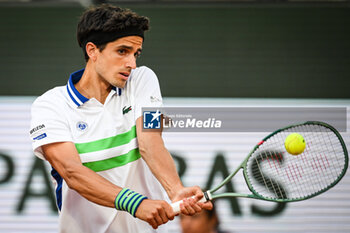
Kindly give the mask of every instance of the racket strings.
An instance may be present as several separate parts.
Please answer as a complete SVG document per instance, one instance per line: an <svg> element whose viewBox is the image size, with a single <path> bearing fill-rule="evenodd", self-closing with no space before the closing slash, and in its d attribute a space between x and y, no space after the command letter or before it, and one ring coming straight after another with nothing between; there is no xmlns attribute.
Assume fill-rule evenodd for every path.
<svg viewBox="0 0 350 233"><path fill-rule="evenodd" d="M287 170L286 168L284 171L288 179L288 181L284 175L284 179L282 180L282 184L284 184L292 182L297 182L301 179L304 174L302 174L303 169L298 167L300 166L296 164L289 164L287 165L286 166ZM301 191L299 188L295 187L294 188L293 192L299 194L297 195L301 196ZM284 140L282 136L283 135L277 135L281 138L279 140L274 143L278 143L278 141ZM286 154L283 152L282 152L282 153ZM287 198L286 196L285 198Z"/></svg>
<svg viewBox="0 0 350 233"><path fill-rule="evenodd" d="M272 184L271 178L269 178L269 182L267 182L267 179L266 181L265 176L261 176L262 179L265 186L266 187L270 190L272 188L273 193L277 194L275 193L277 193L275 188L274 185L270 185ZM257 171L258 170L259 172L261 169L258 161L255 157L256 161L256 163L258 167ZM255 174L257 174L256 171Z"/></svg>
<svg viewBox="0 0 350 233"><path fill-rule="evenodd" d="M336 156L336 148L342 147L341 146L340 141L338 140L335 142L330 144L330 145L332 148L331 152L332 151L334 153L333 156ZM337 160L338 163L337 166L342 166L342 162L345 163L345 161L343 161ZM328 135L328 140L331 141L332 139L328 134L327 137ZM336 175L340 175L338 174L333 174ZM337 147L334 146L337 145Z"/></svg>
<svg viewBox="0 0 350 233"><path fill-rule="evenodd" d="M310 148L310 143L306 143L305 152L300 155L300 158L302 162L302 164L306 171L305 175L308 177L312 176L312 171L309 169L306 168L310 167L308 168L313 167L311 168L315 169L313 165L311 164L310 159L306 159L305 156L306 155L311 155L309 156L310 158L312 157L312 153L310 153L311 149ZM310 183L309 184L311 188L311 189L316 190L320 189L320 188L315 181ZM320 182L320 178L319 177L315 177L315 179L318 179L318 183Z"/></svg>
<svg viewBox="0 0 350 233"><path fill-rule="evenodd" d="M255 161L258 165L260 159L261 161L262 162L267 161L268 165L268 169L276 171L274 177L279 176L279 167L280 167L283 160L283 158L279 152L277 151L267 150L265 151L258 152L260 153L253 157L255 157ZM281 186L279 182L273 182L274 179L270 178L273 176L269 176L264 173L263 169L258 168L260 169L253 169L253 177L259 182L257 183L262 183L259 181L262 177L263 180L267 179L271 180L270 181L269 185L265 185L266 190L273 194L273 198L286 198L285 192ZM270 143L270 147L276 147L277 141L271 139ZM291 179L291 176L294 180L294 175L289 176L287 173L288 178ZM258 192L261 193L261 191Z"/></svg>
<svg viewBox="0 0 350 233"><path fill-rule="evenodd" d="M322 189L325 185L324 182L326 181L325 178L330 177L332 177L336 175L334 170L333 169L329 169L327 170L331 172L330 176L329 174L328 176L326 172L328 164L327 166L325 165L323 169L321 165L320 166L320 161L319 157L316 157L316 155L312 153L309 153L312 158L312 166L314 170L317 170L317 172L322 174L323 179L321 179L321 176L316 176L318 177L317 181L318 187L318 189ZM322 155L323 153L322 152L328 152L332 153L334 151L328 149L326 144L322 144L320 145L321 151L320 155L321 159L323 159ZM316 137L317 137L319 141L325 141L325 139L323 134L317 134ZM308 146L311 147L311 145ZM327 158L326 156L325 159Z"/></svg>
<svg viewBox="0 0 350 233"><path fill-rule="evenodd" d="M286 198L285 192L284 192L283 188L281 188L279 184L275 182L274 181L271 177L266 176L261 172L262 170L260 166L260 162L258 161L263 161L266 159L271 167L273 166L277 166L275 161L271 152L264 152L266 153L261 153L260 155L255 157L255 161L258 167L258 169L253 169L253 177L257 178L257 180L262 179L265 187L266 188L271 192L275 194L277 197L282 198ZM256 158L261 157L258 159Z"/></svg>
<svg viewBox="0 0 350 233"><path fill-rule="evenodd" d="M334 177L338 177L341 173L337 172L338 168L342 167L345 162L344 160L336 160L333 158L337 158L337 153L341 152L337 149L342 147L338 139L335 137L330 137L331 133L327 133L325 134L317 134L318 139L321 141L328 141L331 143L325 143L321 144L321 148L320 146L322 152L320 153L319 157L315 158L316 156L317 155L313 154L313 160L315 164L317 160L317 166L316 168L321 170L323 173L328 172L322 177L333 179ZM319 182L320 185L322 181L325 181L325 179L321 179L323 180ZM329 153L329 157L327 154L325 153ZM329 161L330 158L333 161ZM322 187L325 185L321 185ZM323 167L321 166L324 165Z"/></svg>
<svg viewBox="0 0 350 233"><path fill-rule="evenodd" d="M271 186L272 186L274 190L276 185L278 187L275 189L279 191L274 193L277 195L277 197L281 198L285 198L285 192L281 186L280 187L279 183L274 183L272 179L270 177ZM274 166L278 167L279 169L281 166L281 161L283 160L279 160L282 158L281 155L272 154L270 151L268 156L276 158L272 161L274 162ZM277 171L278 173L278 170Z"/></svg>
<svg viewBox="0 0 350 233"><path fill-rule="evenodd" d="M340 176L345 166L345 160L343 148L337 136L334 132L323 126L314 124L308 125L299 125L279 132L265 141L250 157L247 164L247 177L253 191L266 198L275 199L302 199L316 194L332 185ZM298 132L305 138L306 146L304 152L297 156L290 155L284 147L284 140L291 132Z"/></svg>
<svg viewBox="0 0 350 233"><path fill-rule="evenodd" d="M300 155L300 159L304 160L302 161L306 161L309 163L305 163L302 165L306 168L311 168L311 166L313 170L309 169L305 169L308 171L306 174L307 179L309 180L313 179L314 182L309 182L308 184L311 190L319 190L323 187L319 185L323 182L321 176L313 176L313 172L314 170L318 170L319 168L318 164L316 163L317 159L315 159L312 149L312 141L306 143L306 145L305 152ZM306 130L312 132L314 129L307 126L305 126ZM313 133L307 133L305 134L307 138L312 138L311 134ZM308 187L299 186L299 187L304 189ZM314 135L312 136L316 139L318 137ZM320 138L319 138L314 141L320 141ZM307 154L307 159L306 157Z"/></svg>
<svg viewBox="0 0 350 233"><path fill-rule="evenodd" d="M272 154L270 150L267 155L271 158L273 158L273 165L275 168L279 176L279 169L281 166L282 158L280 154L279 155L275 154ZM285 198L285 192L278 182L274 182L270 176L270 181L272 188L278 190L278 192L273 192L275 193L277 197L281 198ZM265 156L267 156L266 153ZM276 189L275 187L276 185Z"/></svg>
<svg viewBox="0 0 350 233"><path fill-rule="evenodd" d="M315 139L314 139L308 143L306 149L304 153L300 155L300 159L304 162L302 165L306 168L307 172L306 174L306 178L303 182L307 184L303 186L302 184L295 186L291 187L298 187L301 193L305 193L305 192L309 191L310 193L319 191L326 187L328 182L326 177L329 176L325 174L326 166L322 167L320 161L321 160L319 156L322 154L321 152L328 151L328 149L324 147L326 143L317 143L319 142L323 142L325 141L324 137L323 137L325 133L319 133L315 134L309 133L304 134L311 140L313 135ZM307 130L311 131L315 129L308 126L306 126ZM312 148L318 149L320 151L314 151L316 150ZM309 163L305 163L305 160L308 162ZM316 146L314 147L313 142ZM320 153L320 155L315 154ZM333 170L328 170L331 171ZM302 197L304 196L299 196Z"/></svg>

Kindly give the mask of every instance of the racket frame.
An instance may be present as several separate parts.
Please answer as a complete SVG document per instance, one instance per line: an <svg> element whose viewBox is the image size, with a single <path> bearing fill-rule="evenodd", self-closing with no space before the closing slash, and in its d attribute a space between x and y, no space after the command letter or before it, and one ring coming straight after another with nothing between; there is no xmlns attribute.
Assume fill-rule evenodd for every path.
<svg viewBox="0 0 350 233"><path fill-rule="evenodd" d="M348 166L348 152L345 144L339 132L333 127L323 122L315 121L308 121L303 123L295 124L284 127L273 132L267 136L254 147L248 155L238 167L227 177L218 185L212 189L205 192L206 201L218 198L227 197L238 197L258 199L267 201L278 202L293 202L305 200L311 198L320 194L330 189L336 185L342 178L345 174L347 170ZM320 125L329 129L336 135L340 142L344 153L345 162L344 167L342 171L335 181L323 189L313 194L303 198L280 199L276 198L268 198L263 196L256 192L248 180L247 169L247 163L249 159L256 150L267 140L271 137L280 132L295 127L303 125L311 125ZM252 194L234 193L227 193L213 194L231 180L242 168L243 170L243 175L246 183L248 187Z"/></svg>

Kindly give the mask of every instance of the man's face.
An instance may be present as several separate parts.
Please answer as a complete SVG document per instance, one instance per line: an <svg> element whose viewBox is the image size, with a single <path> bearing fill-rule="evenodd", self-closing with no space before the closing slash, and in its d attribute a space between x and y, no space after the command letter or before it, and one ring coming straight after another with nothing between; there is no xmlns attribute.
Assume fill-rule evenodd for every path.
<svg viewBox="0 0 350 233"><path fill-rule="evenodd" d="M98 76L105 82L113 86L121 88L125 86L126 82L130 75L132 69L136 69L136 58L140 55L142 47L143 39L138 36L129 36L127 37L123 37L116 40L107 44L105 48L101 51L97 50L95 65L95 70Z"/></svg>

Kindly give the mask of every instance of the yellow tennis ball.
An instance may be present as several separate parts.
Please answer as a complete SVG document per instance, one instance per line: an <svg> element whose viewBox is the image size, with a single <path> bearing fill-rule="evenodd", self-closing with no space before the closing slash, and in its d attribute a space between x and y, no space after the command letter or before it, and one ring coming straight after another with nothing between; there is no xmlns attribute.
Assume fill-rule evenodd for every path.
<svg viewBox="0 0 350 233"><path fill-rule="evenodd" d="M288 153L292 154L293 155L298 155L302 153L304 151L306 144L304 139L303 136L297 133L291 133L293 134L289 134L285 140L285 147Z"/></svg>

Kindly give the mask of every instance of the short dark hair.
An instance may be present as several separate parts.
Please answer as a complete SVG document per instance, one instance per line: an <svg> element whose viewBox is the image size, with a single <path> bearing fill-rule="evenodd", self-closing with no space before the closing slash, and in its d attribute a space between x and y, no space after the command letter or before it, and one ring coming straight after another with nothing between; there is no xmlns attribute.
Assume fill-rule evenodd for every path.
<svg viewBox="0 0 350 233"><path fill-rule="evenodd" d="M111 37L107 37L111 39L105 39L101 41L88 41L92 34L99 35L104 33L110 35L114 33L117 34L126 30L139 31L143 32L149 30L149 20L147 17L141 16L132 11L128 9L124 9L119 7L108 4L103 4L101 5L92 7L85 11L82 15L79 21L77 28L77 39L80 47L82 48L86 62L89 58L85 48L87 42L93 42L98 48L101 52L105 48L106 44L115 40L115 38Z"/></svg>

